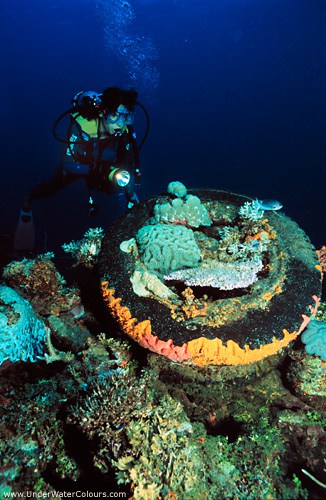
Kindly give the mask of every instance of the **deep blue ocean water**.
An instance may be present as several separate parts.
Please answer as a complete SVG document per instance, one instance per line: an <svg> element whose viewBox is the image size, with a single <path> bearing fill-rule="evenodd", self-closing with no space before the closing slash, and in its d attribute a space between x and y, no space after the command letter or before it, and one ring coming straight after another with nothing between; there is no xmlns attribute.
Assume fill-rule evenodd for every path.
<svg viewBox="0 0 326 500"><path fill-rule="evenodd" d="M108 86L136 87L139 91L139 100L147 107L151 120L150 133L141 154L143 181L138 193L143 200L164 191L171 180L180 180L190 188L204 187L229 190L261 198L276 198L283 203L285 213L298 222L318 248L326 242L326 97L326 2L322 0L126 0L1 0L0 12L1 80L1 162L2 166L0 234L14 232L22 198L37 182L49 177L58 163L61 145L52 137L51 130L55 119L68 108L76 92L89 89L101 91ZM95 196L102 208L97 218L91 219L86 214L87 195L84 183L78 182L50 199L35 202L33 209L40 251L57 249L62 243L81 238L86 228L97 226L108 227L116 218L116 203L102 194ZM144 129L144 115L138 110L136 124L140 139Z"/></svg>

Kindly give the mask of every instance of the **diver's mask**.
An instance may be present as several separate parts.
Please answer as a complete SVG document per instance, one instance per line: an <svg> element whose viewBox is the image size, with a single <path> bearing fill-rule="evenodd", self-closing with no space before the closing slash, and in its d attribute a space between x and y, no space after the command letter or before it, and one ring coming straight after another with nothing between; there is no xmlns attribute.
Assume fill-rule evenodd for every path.
<svg viewBox="0 0 326 500"><path fill-rule="evenodd" d="M119 105L115 113L106 115L105 119L108 123L112 124L117 125L120 127L131 125L134 123L134 114L133 112L128 110L125 106L121 105Z"/></svg>

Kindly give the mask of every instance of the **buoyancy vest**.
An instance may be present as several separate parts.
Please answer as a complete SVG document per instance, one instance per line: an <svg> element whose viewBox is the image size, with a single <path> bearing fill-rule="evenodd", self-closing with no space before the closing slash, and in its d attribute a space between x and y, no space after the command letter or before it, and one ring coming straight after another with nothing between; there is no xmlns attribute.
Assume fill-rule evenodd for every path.
<svg viewBox="0 0 326 500"><path fill-rule="evenodd" d="M83 117L78 113L74 113L76 114L72 114L72 116L74 120L79 126L83 132L87 134L90 138L97 138L98 136L99 124L99 119L89 120Z"/></svg>

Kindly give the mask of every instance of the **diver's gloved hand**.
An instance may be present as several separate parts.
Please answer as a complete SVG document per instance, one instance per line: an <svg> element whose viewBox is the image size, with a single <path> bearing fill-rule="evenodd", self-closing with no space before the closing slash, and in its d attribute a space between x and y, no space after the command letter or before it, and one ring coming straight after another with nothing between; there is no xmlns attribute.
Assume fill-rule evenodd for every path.
<svg viewBox="0 0 326 500"><path fill-rule="evenodd" d="M109 176L111 172L111 170L110 165L105 161L101 161L97 166L95 171L97 175L103 179L107 180Z"/></svg>
<svg viewBox="0 0 326 500"><path fill-rule="evenodd" d="M139 200L136 194L137 193L133 193L132 195L128 197L127 209L131 209L134 205L139 203Z"/></svg>
<svg viewBox="0 0 326 500"><path fill-rule="evenodd" d="M88 203L87 208L88 215L93 216L97 215L97 214L99 211L99 206L95 204L91 196L90 195Z"/></svg>

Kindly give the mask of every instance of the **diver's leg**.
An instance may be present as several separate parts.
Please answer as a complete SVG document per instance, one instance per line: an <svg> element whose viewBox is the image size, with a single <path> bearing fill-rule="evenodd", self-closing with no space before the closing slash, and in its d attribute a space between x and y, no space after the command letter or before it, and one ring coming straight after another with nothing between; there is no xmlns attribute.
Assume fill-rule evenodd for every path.
<svg viewBox="0 0 326 500"><path fill-rule="evenodd" d="M14 248L16 251L21 250L31 250L34 248L35 240L35 231L31 205L33 200L47 197L54 194L74 180L74 178L70 175L65 175L65 171L61 168L58 168L52 177L48 180L40 183L24 198L14 238Z"/></svg>
<svg viewBox="0 0 326 500"><path fill-rule="evenodd" d="M31 207L33 201L51 196L55 194L64 188L68 185L75 180L84 176L77 175L73 173L66 171L61 164L57 169L54 174L50 179L43 181L36 185L24 199L22 204L21 217L24 222L28 222L31 215Z"/></svg>
<svg viewBox="0 0 326 500"><path fill-rule="evenodd" d="M31 203L35 200L45 198L54 195L75 180L80 177L80 176L67 172L64 168L60 166L56 171L53 176L49 179L41 182L34 187L24 201L27 205L31 206Z"/></svg>
<svg viewBox="0 0 326 500"><path fill-rule="evenodd" d="M61 164L54 174L49 180L39 183L24 199L18 223L15 234L14 245L15 250L22 250L33 249L34 245L35 233L33 218L31 208L32 201L50 196L55 194L75 180L83 176L67 172Z"/></svg>

